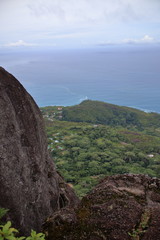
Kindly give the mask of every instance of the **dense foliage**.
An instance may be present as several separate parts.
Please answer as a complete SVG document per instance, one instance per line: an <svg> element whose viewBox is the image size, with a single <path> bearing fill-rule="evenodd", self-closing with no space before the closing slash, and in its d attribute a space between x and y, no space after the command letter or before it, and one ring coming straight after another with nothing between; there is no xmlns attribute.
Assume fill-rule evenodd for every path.
<svg viewBox="0 0 160 240"><path fill-rule="evenodd" d="M17 236L18 232L19 231L11 226L12 225L10 221L9 220L6 224L2 225L0 225L0 240L45 240L45 235L42 233L36 233L36 231L32 230L31 231L31 235L28 237L19 237Z"/></svg>
<svg viewBox="0 0 160 240"><path fill-rule="evenodd" d="M87 100L81 103L81 104L69 107L64 107L62 113L61 119L67 121L81 122L85 122L99 124L103 124L113 126L117 126L119 125L125 127L134 127L138 129L138 130L142 130L145 128L153 126L156 127L160 127L160 114L154 113L146 113L142 111L136 109L110 104L103 102Z"/></svg>
<svg viewBox="0 0 160 240"><path fill-rule="evenodd" d="M73 185L79 196L85 195L99 180L101 178L107 175L126 173L141 173L150 175L160 177L160 130L157 126L158 122L155 124L160 115L156 114L155 120L152 114L149 115L145 113L141 112L135 116L130 114L131 109L123 108L130 113L126 114L128 119L132 117L132 124L128 124L123 111L120 111L119 116L117 113L117 120L113 118L112 122L118 122L112 126L104 124L100 124L95 121L92 123L81 122L62 121L64 111L62 107L49 107L41 109L46 121L46 127L48 139L48 147L59 171L64 177L67 182ZM105 115L103 112L103 106L99 110L99 114ZM86 101L82 105L88 104L91 101ZM75 110L75 119L78 114ZM90 114L96 115L91 110ZM148 122L148 116L150 116L150 122ZM86 120L84 110L84 120ZM124 116L118 121L120 116ZM155 121L151 121L152 117ZM89 114L86 110L86 115ZM138 111L133 109L134 112Z"/></svg>
<svg viewBox="0 0 160 240"><path fill-rule="evenodd" d="M0 240L45 240L45 234L41 233L36 233L36 231L32 230L31 229L31 233L29 237L22 237L24 236L19 237L16 235L20 232L18 230L12 227L12 224L9 220L7 223L3 224L0 225ZM9 210L8 209L0 208L0 222L3 217Z"/></svg>

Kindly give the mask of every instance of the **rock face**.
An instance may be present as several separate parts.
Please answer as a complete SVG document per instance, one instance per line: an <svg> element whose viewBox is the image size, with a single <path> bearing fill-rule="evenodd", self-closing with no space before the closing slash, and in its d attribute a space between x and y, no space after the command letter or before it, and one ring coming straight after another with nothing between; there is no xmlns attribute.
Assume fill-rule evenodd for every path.
<svg viewBox="0 0 160 240"><path fill-rule="evenodd" d="M83 198L76 212L71 212L66 209L62 209L59 213L55 213L44 226L45 230L48 234L48 240L59 240L116 240L156 240L160 239L160 179L151 178L147 176L126 174L127 175L118 175L105 178L90 194Z"/></svg>
<svg viewBox="0 0 160 240"><path fill-rule="evenodd" d="M49 155L47 149L47 140L45 134L43 122L40 111L32 98L18 81L10 74L0 67L0 207L10 209L6 219L11 220L15 227L19 228L23 234L28 234L32 228L39 232L44 219L65 206L70 206L74 207L78 200L73 191L56 172L54 164Z"/></svg>

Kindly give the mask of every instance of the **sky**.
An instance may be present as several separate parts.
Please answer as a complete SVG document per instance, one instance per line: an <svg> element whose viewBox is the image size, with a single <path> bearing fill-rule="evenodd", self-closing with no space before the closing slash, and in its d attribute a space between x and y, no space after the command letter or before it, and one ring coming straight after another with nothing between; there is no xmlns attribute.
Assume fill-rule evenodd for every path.
<svg viewBox="0 0 160 240"><path fill-rule="evenodd" d="M160 0L35 0L0 0L0 48L3 49L46 48L76 48L97 46L124 45L147 45L160 44Z"/></svg>

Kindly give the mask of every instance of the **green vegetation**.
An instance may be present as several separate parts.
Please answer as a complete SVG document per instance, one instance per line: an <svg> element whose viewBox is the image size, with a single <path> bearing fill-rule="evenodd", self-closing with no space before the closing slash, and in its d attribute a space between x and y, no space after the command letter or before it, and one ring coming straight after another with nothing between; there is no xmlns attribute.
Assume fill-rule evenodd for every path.
<svg viewBox="0 0 160 240"><path fill-rule="evenodd" d="M18 232L18 230L14 228L11 227L11 222L9 221L4 225L0 225L0 240L25 240L23 239L28 240L45 240L45 235L42 233L38 233L38 235L35 231L31 230L31 234L30 236L26 238L27 237L17 237L16 235Z"/></svg>
<svg viewBox="0 0 160 240"><path fill-rule="evenodd" d="M78 106L68 107L51 107L41 108L46 124L46 128L48 139L48 147L55 162L57 169L64 177L67 182L73 186L80 197L84 196L100 179L107 175L127 173L140 173L152 176L160 177L160 115L153 113L148 114L134 109L112 105L94 101L85 101ZM64 122L62 119L68 120Z"/></svg>
<svg viewBox="0 0 160 240"><path fill-rule="evenodd" d="M13 224L9 221L5 224L0 225L0 240L45 240L45 234L41 233L36 233L36 231L32 230L31 231L31 235L28 237L21 237L15 236L18 234L18 230L10 226ZM9 210L8 209L0 208L0 221L2 217L6 215L6 214Z"/></svg>
<svg viewBox="0 0 160 240"><path fill-rule="evenodd" d="M140 236L141 238L145 232L146 232L149 225L150 217L151 219L151 214L149 209L145 209L145 210L141 217L141 220L138 226L136 226L135 230L134 228L132 233L128 233L129 235L130 236L131 236L133 240L140 240Z"/></svg>
<svg viewBox="0 0 160 240"><path fill-rule="evenodd" d="M9 210L4 208L0 208L0 222L1 220L6 214Z"/></svg>
<svg viewBox="0 0 160 240"><path fill-rule="evenodd" d="M143 131L141 130L146 130L153 131L157 128L160 128L160 114L154 113L146 113L142 111L128 107L124 107L97 101L85 100L81 104L69 107L49 107L41 108L43 114L47 116L51 119L63 120L64 121L83 122L113 126L121 126L138 130Z"/></svg>

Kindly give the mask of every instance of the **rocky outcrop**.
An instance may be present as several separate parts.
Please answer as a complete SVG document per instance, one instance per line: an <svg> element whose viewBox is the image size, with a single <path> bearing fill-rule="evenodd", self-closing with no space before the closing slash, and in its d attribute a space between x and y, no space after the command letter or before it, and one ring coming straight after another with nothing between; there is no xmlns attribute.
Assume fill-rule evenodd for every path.
<svg viewBox="0 0 160 240"><path fill-rule="evenodd" d="M90 194L83 198L76 212L72 212L67 209L63 209L55 214L45 223L44 228L47 234L49 240L104 240L156 240L160 239L160 179L152 178L142 175L135 175L127 174L125 175L118 175L105 178L100 184L96 186Z"/></svg>
<svg viewBox="0 0 160 240"><path fill-rule="evenodd" d="M10 74L0 67L0 207L10 209L6 219L10 219L14 223L14 227L20 229L23 234L27 234L30 232L31 228L39 231L44 220L56 211L66 206L70 206L74 207L78 200L73 191L56 172L54 164L49 155L47 149L47 141L44 129L43 120L39 109L32 98L18 81Z"/></svg>

